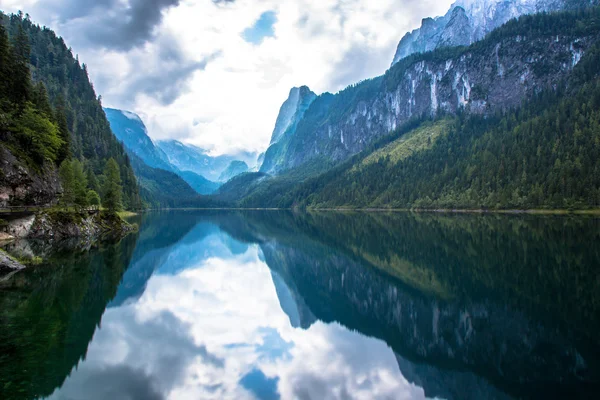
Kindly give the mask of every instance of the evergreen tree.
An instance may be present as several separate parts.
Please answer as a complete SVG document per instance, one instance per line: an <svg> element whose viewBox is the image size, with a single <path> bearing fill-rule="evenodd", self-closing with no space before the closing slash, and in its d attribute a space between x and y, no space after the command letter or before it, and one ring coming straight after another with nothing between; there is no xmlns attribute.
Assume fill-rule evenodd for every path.
<svg viewBox="0 0 600 400"><path fill-rule="evenodd" d="M100 185L98 181L98 179L94 173L91 167L87 167L87 185L89 189L98 193L100 192Z"/></svg>
<svg viewBox="0 0 600 400"><path fill-rule="evenodd" d="M63 144L60 138L57 126L30 104L30 103L25 106L16 122L15 133L23 149L28 152L37 164L41 165L47 160L54 163L58 158L59 151Z"/></svg>
<svg viewBox="0 0 600 400"><path fill-rule="evenodd" d="M117 162L111 157L106 164L104 172L104 186L103 195L104 195L102 203L105 208L111 212L121 211L122 207L122 191L120 171Z"/></svg>
<svg viewBox="0 0 600 400"><path fill-rule="evenodd" d="M87 201L88 205L92 207L93 209L97 210L101 203L101 201L100 197L96 191L92 190L88 190L87 195Z"/></svg>
<svg viewBox="0 0 600 400"><path fill-rule="evenodd" d="M61 199L61 204L65 207L71 207L74 203L75 196L74 193L74 177L73 168L72 164L70 160L64 160L60 166L59 170L59 174L63 191Z"/></svg>
<svg viewBox="0 0 600 400"><path fill-rule="evenodd" d="M74 202L77 206L81 207L85 207L88 205L87 188L87 179L83 169L82 163L75 159L70 163L72 164L73 178L73 188Z"/></svg>
<svg viewBox="0 0 600 400"><path fill-rule="evenodd" d="M32 101L38 110L43 113L46 117L53 118L54 114L48 98L48 94L45 86L42 82L38 82L33 89L32 94Z"/></svg>
<svg viewBox="0 0 600 400"><path fill-rule="evenodd" d="M23 110L25 106L26 102L30 100L31 92L31 85L29 65L30 51L29 39L21 24L18 27L17 34L13 42L13 53L14 57L12 69L12 87L10 93L13 101L19 110Z"/></svg>
<svg viewBox="0 0 600 400"><path fill-rule="evenodd" d="M59 95L56 101L56 108L54 114L54 118L56 122L58 129L58 133L62 141L62 145L59 150L57 158L57 162L60 163L71 156L71 135L69 131L68 126L65 101L63 96Z"/></svg>
<svg viewBox="0 0 600 400"><path fill-rule="evenodd" d="M11 75L12 57L11 50L7 34L4 27L0 22L0 110L6 110L8 107L8 97L12 88L11 85L12 80Z"/></svg>

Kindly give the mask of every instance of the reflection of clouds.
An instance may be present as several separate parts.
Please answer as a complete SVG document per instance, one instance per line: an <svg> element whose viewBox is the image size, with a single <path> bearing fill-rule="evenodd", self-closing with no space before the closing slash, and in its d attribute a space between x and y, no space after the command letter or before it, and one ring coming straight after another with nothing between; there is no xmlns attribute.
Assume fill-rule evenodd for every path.
<svg viewBox="0 0 600 400"><path fill-rule="evenodd" d="M204 259L199 265L182 269L175 275L156 274L149 280L144 294L135 302L107 310L90 346L86 359L68 379L55 398L94 398L87 395L93 390L101 398L161 399L220 399L281 398L286 399L401 398L423 398L422 390L410 384L401 376L394 354L383 342L351 332L336 324L315 323L307 330L294 328L281 307L269 268L260 258L258 246L252 246L243 251L228 252L227 256Z"/></svg>
<svg viewBox="0 0 600 400"><path fill-rule="evenodd" d="M279 389L283 398L314 399L403 399L424 398L422 389L412 386L401 376L393 353L383 342L363 336L356 332L352 332L337 324L325 324L317 321L305 334L297 336L291 362L277 365L282 377Z"/></svg>

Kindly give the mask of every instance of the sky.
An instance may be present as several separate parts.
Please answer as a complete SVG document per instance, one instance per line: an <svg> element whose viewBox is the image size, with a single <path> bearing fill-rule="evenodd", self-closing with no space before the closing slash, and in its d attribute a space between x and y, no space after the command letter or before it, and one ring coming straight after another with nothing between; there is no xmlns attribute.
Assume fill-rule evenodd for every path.
<svg viewBox="0 0 600 400"><path fill-rule="evenodd" d="M0 9L6 12L22 11L29 14L34 22L50 27L71 46L82 62L87 64L90 77L105 106L136 112L144 121L153 140L174 139L202 147L216 154L233 154L241 150L261 152L268 146L278 112L292 87L306 85L318 94L338 91L353 83L383 74L392 61L397 44L406 32L419 27L422 18L445 14L453 0L78 0L0 0Z"/></svg>

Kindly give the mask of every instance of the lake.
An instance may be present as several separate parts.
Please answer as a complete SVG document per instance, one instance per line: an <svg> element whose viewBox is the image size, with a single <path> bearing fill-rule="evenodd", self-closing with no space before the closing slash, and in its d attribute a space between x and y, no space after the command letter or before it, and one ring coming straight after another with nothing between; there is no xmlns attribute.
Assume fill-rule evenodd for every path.
<svg viewBox="0 0 600 400"><path fill-rule="evenodd" d="M266 211L175 211L145 214L137 218L140 230L117 243L52 245L36 242L14 243L12 251L45 255L44 264L0 279L0 398L110 399L425 399L598 398L600 381L600 219L594 217L352 213L301 213Z"/></svg>

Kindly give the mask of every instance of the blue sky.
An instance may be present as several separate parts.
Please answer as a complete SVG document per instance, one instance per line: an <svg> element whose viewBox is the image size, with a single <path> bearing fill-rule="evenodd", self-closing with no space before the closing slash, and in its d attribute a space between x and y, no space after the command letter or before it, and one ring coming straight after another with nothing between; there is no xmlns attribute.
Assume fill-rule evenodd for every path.
<svg viewBox="0 0 600 400"><path fill-rule="evenodd" d="M263 42L264 39L268 37L274 37L274 26L277 21L277 14L273 11L268 11L263 13L253 26L246 29L243 33L243 38L248 42L257 45Z"/></svg>

